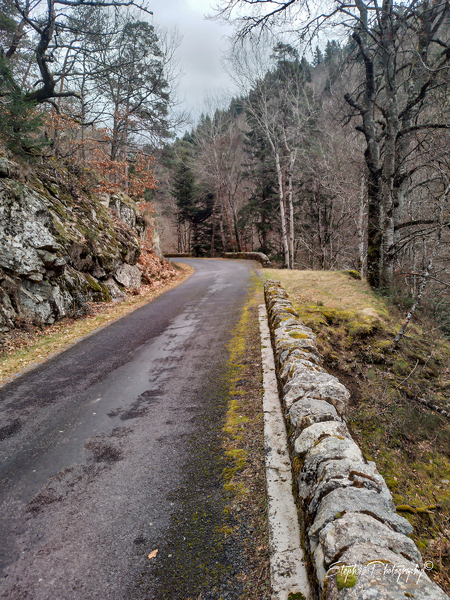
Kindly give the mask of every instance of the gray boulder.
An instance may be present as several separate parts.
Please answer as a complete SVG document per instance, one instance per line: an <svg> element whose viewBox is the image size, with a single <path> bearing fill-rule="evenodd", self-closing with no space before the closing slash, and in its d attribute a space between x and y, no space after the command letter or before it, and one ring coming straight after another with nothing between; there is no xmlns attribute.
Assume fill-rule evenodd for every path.
<svg viewBox="0 0 450 600"><path fill-rule="evenodd" d="M125 292L122 291L114 280L113 278L109 278L109 279L105 281L105 285L107 288L110 295L113 300L119 300L125 298L126 296Z"/></svg>
<svg viewBox="0 0 450 600"><path fill-rule="evenodd" d="M119 268L114 275L115 280L126 288L129 289L134 289L138 290L141 285L141 272L138 267L127 264L122 264Z"/></svg>

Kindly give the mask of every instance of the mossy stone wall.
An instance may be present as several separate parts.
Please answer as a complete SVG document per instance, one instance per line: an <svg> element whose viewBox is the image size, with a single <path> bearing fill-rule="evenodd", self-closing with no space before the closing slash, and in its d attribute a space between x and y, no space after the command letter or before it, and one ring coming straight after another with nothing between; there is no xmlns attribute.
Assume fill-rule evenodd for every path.
<svg viewBox="0 0 450 600"><path fill-rule="evenodd" d="M373 462L367 461L348 429L345 414L350 395L347 389L323 368L314 333L298 317L285 291L278 282L268 281L265 285L265 296L275 358L280 394L290 438L290 452L304 543L312 585L322 600L357 600L368 597L399 600L406 597L442 600L449 597L425 575L429 564L424 565L419 550L409 536L414 531L409 521L398 514L386 483Z"/></svg>

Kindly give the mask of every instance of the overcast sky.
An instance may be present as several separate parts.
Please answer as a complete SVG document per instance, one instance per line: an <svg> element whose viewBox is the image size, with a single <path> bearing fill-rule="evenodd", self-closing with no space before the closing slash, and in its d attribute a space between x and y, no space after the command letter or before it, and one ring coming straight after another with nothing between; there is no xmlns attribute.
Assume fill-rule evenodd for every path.
<svg viewBox="0 0 450 600"><path fill-rule="evenodd" d="M210 5L214 5L214 0L151 0L148 5L154 14L153 20L154 26L160 26L166 29L177 27L183 39L179 51L179 59L181 67L185 73L181 82L179 91L182 98L186 97L186 108L195 115L200 114L205 96L221 89L231 89L233 84L221 66L221 58L227 44L225 36L231 34L231 28L216 22L205 20L204 15L213 12Z"/></svg>

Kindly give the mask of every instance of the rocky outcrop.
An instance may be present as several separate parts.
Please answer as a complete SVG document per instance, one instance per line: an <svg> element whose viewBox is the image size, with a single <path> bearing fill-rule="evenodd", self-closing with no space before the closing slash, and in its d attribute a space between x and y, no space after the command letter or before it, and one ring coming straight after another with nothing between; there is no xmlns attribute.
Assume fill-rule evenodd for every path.
<svg viewBox="0 0 450 600"><path fill-rule="evenodd" d="M296 483L296 494L301 510L305 550L309 561L312 583L322 600L400 599L405 597L441 600L448 599L447 595L426 576L428 565L424 565L419 551L409 536L413 531L411 523L397 513L389 490L375 463L366 460L347 427L345 416L347 403L350 395L346 388L323 368L313 332L300 320L283 288L276 282L270 281L265 284L265 295L281 398L290 438L290 452Z"/></svg>
<svg viewBox="0 0 450 600"><path fill-rule="evenodd" d="M0 157L0 333L23 321L48 324L64 316L84 312L87 301L101 301L122 296L125 288L140 288L140 271L136 265L140 255L140 237L144 235L146 226L136 204L124 194L99 199L80 183L79 177L57 163L39 167L28 183L20 182L18 165Z"/></svg>

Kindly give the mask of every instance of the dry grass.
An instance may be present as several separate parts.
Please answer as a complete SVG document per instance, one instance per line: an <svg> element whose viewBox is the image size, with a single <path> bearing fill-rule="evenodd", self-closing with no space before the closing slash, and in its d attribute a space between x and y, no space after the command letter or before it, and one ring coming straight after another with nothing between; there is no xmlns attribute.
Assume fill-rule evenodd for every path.
<svg viewBox="0 0 450 600"><path fill-rule="evenodd" d="M386 308L385 302L374 295L369 285L365 281L353 279L344 273L332 271L323 271L264 269L264 275L266 279L278 279L291 296L299 302L307 304L315 304L322 303L330 308L349 310L362 310L370 307L384 314Z"/></svg>
<svg viewBox="0 0 450 600"><path fill-rule="evenodd" d="M55 355L65 350L86 336L102 328L123 317L158 297L163 293L175 287L185 280L195 270L191 267L177 262L178 272L172 279L157 281L152 285L142 286L140 292L135 295L130 295L124 300L118 303L90 303L91 313L81 318L67 318L45 328L31 327L26 330L14 330L4 338L0 358L0 384L6 383L13 378L34 367Z"/></svg>

